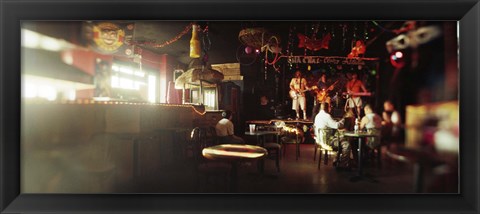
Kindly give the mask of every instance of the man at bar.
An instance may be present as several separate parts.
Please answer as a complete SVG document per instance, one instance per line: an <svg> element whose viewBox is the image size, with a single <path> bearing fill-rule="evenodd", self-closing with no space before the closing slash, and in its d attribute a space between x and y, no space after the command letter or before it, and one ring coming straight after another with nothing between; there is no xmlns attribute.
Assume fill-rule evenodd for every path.
<svg viewBox="0 0 480 214"><path fill-rule="evenodd" d="M318 144L323 148L328 150L332 150L332 147L340 147L341 152L340 153L339 161L336 165L339 169L351 167L350 158L350 153L351 151L350 144L346 138L341 133L341 132L337 135L333 134L333 133L328 136L324 138L322 133L318 132L318 129L333 129L330 131L335 132L335 129L343 129L344 123L344 119L336 122L326 110L326 103L320 103L320 112L316 115L314 123L316 131L316 143Z"/></svg>
<svg viewBox="0 0 480 214"><path fill-rule="evenodd" d="M232 112L229 110L227 110L221 113L223 118L215 125L216 134L219 139L220 144L245 144L245 141L241 138L237 136L234 135L234 125L231 120L232 120Z"/></svg>

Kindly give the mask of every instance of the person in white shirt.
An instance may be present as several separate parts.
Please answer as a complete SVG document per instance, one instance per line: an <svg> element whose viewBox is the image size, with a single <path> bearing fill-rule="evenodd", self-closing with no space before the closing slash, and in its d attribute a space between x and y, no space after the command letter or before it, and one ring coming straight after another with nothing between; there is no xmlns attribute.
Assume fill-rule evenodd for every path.
<svg viewBox="0 0 480 214"><path fill-rule="evenodd" d="M292 91L289 93L294 93L295 95L290 94L292 97L292 109L296 111L296 118L300 120L300 110L304 111L303 112L303 119L305 120L307 119L306 110L306 99L305 94L304 92L309 89L307 85L307 83L306 79L302 77L302 75L300 71L296 71L295 74L294 78L291 79L289 86L291 90Z"/></svg>
<svg viewBox="0 0 480 214"><path fill-rule="evenodd" d="M318 129L332 129L332 131L336 131L333 129L343 129L344 123L344 119L336 122L326 110L326 103L320 103L320 112L316 116L314 122L316 137L316 143L320 145L324 149L330 150L334 147L341 147L341 153L339 159L339 163L337 163L337 167L342 168L349 168L351 164L350 161L350 153L351 151L350 144L343 135L341 131L338 135L331 134L330 137L323 136L324 132L319 132Z"/></svg>
<svg viewBox="0 0 480 214"><path fill-rule="evenodd" d="M219 142L222 144L245 144L245 141L241 138L237 136L234 135L234 125L231 120L232 120L232 112L229 110L227 110L221 113L223 118L216 124L215 128L217 137L219 138Z"/></svg>
<svg viewBox="0 0 480 214"><path fill-rule="evenodd" d="M363 130L365 129L367 132L376 134L379 136L373 137L368 137L367 140L366 145L373 149L374 148L378 147L380 144L380 136L382 125L382 119L379 115L374 112L370 104L366 104L364 108L365 115L361 120L360 125L360 129Z"/></svg>

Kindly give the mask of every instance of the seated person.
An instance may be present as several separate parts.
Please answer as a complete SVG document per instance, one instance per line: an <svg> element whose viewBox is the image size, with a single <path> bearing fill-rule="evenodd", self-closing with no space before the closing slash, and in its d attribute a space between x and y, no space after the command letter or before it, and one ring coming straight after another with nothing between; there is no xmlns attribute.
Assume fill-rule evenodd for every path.
<svg viewBox="0 0 480 214"><path fill-rule="evenodd" d="M382 119L383 131L382 135L388 140L391 140L396 138L400 136L401 119L400 114L396 111L394 106L392 102L388 100L384 102L384 110L382 114Z"/></svg>
<svg viewBox="0 0 480 214"><path fill-rule="evenodd" d="M360 124L360 130L365 130L370 133L373 133L379 135L376 137L367 137L366 145L372 149L377 148L380 144L380 136L382 125L382 120L380 116L374 112L370 104L366 104L364 108L365 116L361 119Z"/></svg>
<svg viewBox="0 0 480 214"><path fill-rule="evenodd" d="M340 131L338 135L330 135L330 137L325 138L322 133L318 132L318 129L342 129L343 127L344 119L337 122L331 116L326 110L326 104L322 103L320 106L320 112L316 115L314 123L316 131L316 143L320 145L324 149L330 150L334 147L340 147L341 153L339 159L339 163L337 163L337 167L343 168L347 168L351 166L350 159L350 153L351 151L350 144L347 139L343 135Z"/></svg>
<svg viewBox="0 0 480 214"><path fill-rule="evenodd" d="M260 97L260 101L259 110L258 108L256 119L261 120L270 120L274 118L274 108L270 103L267 97L267 96L264 95Z"/></svg>
<svg viewBox="0 0 480 214"><path fill-rule="evenodd" d="M222 113L223 120L222 118L215 126L216 134L221 144L245 144L245 141L241 138L237 136L234 135L234 125L231 120L232 120L232 112L229 110L227 110L223 112Z"/></svg>

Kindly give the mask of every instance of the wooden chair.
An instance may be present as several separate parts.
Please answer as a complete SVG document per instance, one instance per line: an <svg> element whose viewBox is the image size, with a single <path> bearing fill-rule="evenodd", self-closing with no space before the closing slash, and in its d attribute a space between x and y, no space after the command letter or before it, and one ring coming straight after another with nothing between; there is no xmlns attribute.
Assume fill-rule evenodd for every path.
<svg viewBox="0 0 480 214"><path fill-rule="evenodd" d="M267 158L276 160L275 161L276 167L278 172L280 172L280 159L282 152L282 146L280 143L280 137L281 136L277 135L273 138L267 138L267 135L263 140L263 145L259 145L265 148L268 152L268 154ZM269 131L276 131L275 127L270 127L265 130Z"/></svg>
<svg viewBox="0 0 480 214"><path fill-rule="evenodd" d="M282 136L280 140L281 145L283 148L283 156L285 156L286 152L286 145L289 144L294 144L295 146L296 158L297 162L299 157L300 157L300 146L305 140L304 133L302 129L298 127L295 127L296 131L295 133L282 130Z"/></svg>
<svg viewBox="0 0 480 214"><path fill-rule="evenodd" d="M206 146L212 146L220 144L218 138L216 134L216 130L215 127L211 126L204 129L206 129Z"/></svg>

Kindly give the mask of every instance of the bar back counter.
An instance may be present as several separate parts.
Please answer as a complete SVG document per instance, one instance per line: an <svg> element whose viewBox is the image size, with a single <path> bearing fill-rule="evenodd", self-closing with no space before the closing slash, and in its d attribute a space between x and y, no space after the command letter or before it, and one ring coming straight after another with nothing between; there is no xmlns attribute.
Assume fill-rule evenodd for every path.
<svg viewBox="0 0 480 214"><path fill-rule="evenodd" d="M151 173L178 166L182 161L184 142L188 135L189 130L198 125L208 126L216 123L220 118L216 113L208 115L202 107L188 105L149 104L122 102L96 102L88 100L68 102L26 101L22 104L21 141L21 193L99 193L122 192L122 186L134 184L137 177L146 177Z"/></svg>

